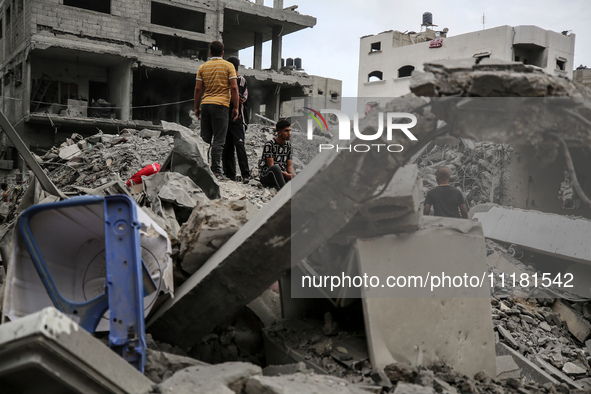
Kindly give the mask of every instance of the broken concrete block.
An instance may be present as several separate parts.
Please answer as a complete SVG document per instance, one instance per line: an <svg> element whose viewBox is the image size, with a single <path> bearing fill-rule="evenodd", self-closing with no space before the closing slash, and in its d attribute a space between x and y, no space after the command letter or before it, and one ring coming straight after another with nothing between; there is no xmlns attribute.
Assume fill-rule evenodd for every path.
<svg viewBox="0 0 591 394"><path fill-rule="evenodd" d="M374 198L362 205L360 213L371 222L377 222L386 219L393 219L413 213L418 211L420 200L419 194L420 194L422 182L419 176L418 166L413 164L409 164L398 169L394 176L385 189L377 191Z"/></svg>
<svg viewBox="0 0 591 394"><path fill-rule="evenodd" d="M143 129L138 133L139 137L144 138L156 138L160 137L161 133L161 131L157 130L147 129Z"/></svg>
<svg viewBox="0 0 591 394"><path fill-rule="evenodd" d="M190 274L198 270L209 258L217 250L249 220L253 217L257 210L255 206L246 200L235 200L227 202L221 200L205 201L201 200L194 208L188 220L181 228L179 235L180 245L179 258L183 270Z"/></svg>
<svg viewBox="0 0 591 394"><path fill-rule="evenodd" d="M38 312L0 326L0 384L3 392L47 392L60 393L71 392L94 393L129 393L145 392L151 388L152 382L126 361L63 314L51 306Z"/></svg>
<svg viewBox="0 0 591 394"><path fill-rule="evenodd" d="M248 308L257 315L264 327L269 327L282 317L281 309L282 309L280 296L269 288L258 297L247 305Z"/></svg>
<svg viewBox="0 0 591 394"><path fill-rule="evenodd" d="M150 202L151 210L159 216L167 220L167 230L171 236L176 239L181 225L177 222L182 218L177 218L177 210L183 219L188 218L198 201L208 201L200 188L188 177L178 173L168 172L161 172L147 177L142 177L143 189Z"/></svg>
<svg viewBox="0 0 591 394"><path fill-rule="evenodd" d="M367 392L351 385L346 380L331 376L323 375L313 375L297 373L293 375L273 377L265 376L255 376L249 379L246 384L244 393L249 394L259 394L263 393L268 394L303 393L343 394L367 394Z"/></svg>
<svg viewBox="0 0 591 394"><path fill-rule="evenodd" d="M564 302L561 300L557 300L552 307L552 310L558 314L561 320L567 324L570 333L582 343L585 343L591 333L591 323L580 314L574 310Z"/></svg>
<svg viewBox="0 0 591 394"><path fill-rule="evenodd" d="M572 218L561 215L496 206L492 206L487 212L478 212L473 215L482 225L485 237L498 241L519 245L523 248L569 260L589 264L591 260L591 246L586 235L591 233L591 220L582 218Z"/></svg>
<svg viewBox="0 0 591 394"><path fill-rule="evenodd" d="M400 382L396 386L395 391L394 389L394 394L434 394L436 393L433 387L425 387L420 385L408 383Z"/></svg>
<svg viewBox="0 0 591 394"><path fill-rule="evenodd" d="M416 366L427 365L444 360L457 371L470 376L484 370L489 376L496 376L496 366L492 320L490 316L489 283L483 283L477 294L458 293L456 289L441 289L441 293L418 285L407 284L404 288L371 287L364 290L363 304L366 332L371 363L374 368L382 368L396 361ZM381 278L392 276L406 278L444 272L451 277L459 275L480 276L486 271L484 241L480 226L476 223L468 220L430 217L425 217L421 229L414 233L386 236L369 240L359 240L356 245L359 262L359 271ZM440 248L425 248L425 245L447 245Z"/></svg>
<svg viewBox="0 0 591 394"><path fill-rule="evenodd" d="M568 376L552 365L544 360L539 356L535 356L534 362L539 366L545 370L550 375L560 382L567 384L571 388L578 389L582 389L582 386L576 382Z"/></svg>
<svg viewBox="0 0 591 394"><path fill-rule="evenodd" d="M521 376L519 367L515 361L514 361L512 356L508 355L504 355L502 356L497 356L496 359L497 379L501 379L514 378L519 379Z"/></svg>
<svg viewBox="0 0 591 394"><path fill-rule="evenodd" d="M360 211L348 224L331 239L331 242L347 243L350 239L353 241L359 238L371 238L389 234L407 233L415 231L419 229L422 217L422 213L418 212L408 214L404 216L396 218L377 220L376 221L365 219L363 214Z"/></svg>
<svg viewBox="0 0 591 394"><path fill-rule="evenodd" d="M497 356L510 355L520 368L521 375L529 380L535 381L541 384L549 383L558 384L558 380L552 376L518 352L512 349L504 343L497 343L495 346Z"/></svg>
<svg viewBox="0 0 591 394"><path fill-rule="evenodd" d="M434 97L438 96L437 87L437 81L434 74L429 72L422 72L415 69L412 73L412 78L409 87L412 92L418 96Z"/></svg>
<svg viewBox="0 0 591 394"><path fill-rule="evenodd" d="M68 160L78 156L82 153L79 147L75 144L73 144L60 149L59 154L60 159Z"/></svg>
<svg viewBox="0 0 591 394"><path fill-rule="evenodd" d="M305 363L299 361L299 363L280 365L270 365L264 368L263 369L263 376L272 376L291 375L297 373L312 373L312 371L307 369Z"/></svg>
<svg viewBox="0 0 591 394"><path fill-rule="evenodd" d="M252 377L260 376L262 371L260 367L249 363L237 362L230 362L216 365L198 365L186 368L177 372L170 378L155 387L150 393L165 393L186 394L195 393L204 394L209 393L226 394L231 394L243 392L246 383L252 379Z"/></svg>
<svg viewBox="0 0 591 394"><path fill-rule="evenodd" d="M144 372L145 376L155 383L160 383L169 378L176 372L188 367L198 365L203 366L207 366L208 364L192 358L150 349L146 349L146 362Z"/></svg>
<svg viewBox="0 0 591 394"><path fill-rule="evenodd" d="M582 375L587 373L587 369L579 364L577 363L570 362L566 362L561 370L567 374L572 375Z"/></svg>
<svg viewBox="0 0 591 394"><path fill-rule="evenodd" d="M539 327L548 332L551 332L552 328L550 326L547 322L544 321L539 324Z"/></svg>

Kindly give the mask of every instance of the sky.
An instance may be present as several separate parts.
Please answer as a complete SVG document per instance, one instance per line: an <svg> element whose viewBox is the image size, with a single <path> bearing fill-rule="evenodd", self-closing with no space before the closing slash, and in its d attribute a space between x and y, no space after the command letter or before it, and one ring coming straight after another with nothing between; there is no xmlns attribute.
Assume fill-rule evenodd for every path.
<svg viewBox="0 0 591 394"><path fill-rule="evenodd" d="M449 28L448 37L483 29L483 13L486 29L503 25L535 25L544 29L560 32L567 30L576 34L574 66L582 64L591 67L591 0L511 0L496 0L492 1L474 0L422 1L404 0L284 0L284 7L298 5L297 11L302 14L313 16L318 20L315 26L283 37L283 58L301 58L304 70L309 74L343 80L343 97L356 97L357 91L360 37L389 30L420 31L423 12L431 12L437 30ZM240 52L241 64L252 68L252 50L248 49ZM263 50L263 68L270 68L270 43L265 43ZM265 0L265 5L272 6L272 0Z"/></svg>

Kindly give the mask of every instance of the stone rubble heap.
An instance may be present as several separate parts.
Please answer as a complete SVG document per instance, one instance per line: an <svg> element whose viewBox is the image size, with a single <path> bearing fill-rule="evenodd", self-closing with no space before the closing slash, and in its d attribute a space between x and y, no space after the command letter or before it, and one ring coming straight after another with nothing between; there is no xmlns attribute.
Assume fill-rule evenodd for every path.
<svg viewBox="0 0 591 394"><path fill-rule="evenodd" d="M574 301L566 294L532 295L526 287L517 289L496 284L491 297L491 315L495 329L498 377L489 377L482 373L471 376L460 375L445 364L416 368L394 363L379 371L373 370L365 348L354 345L367 340L362 328L352 329L346 317L324 314L324 324L316 322L302 329L302 322L280 321L261 330L261 323L249 312L206 336L188 354L175 347L148 339L146 375L154 384L149 393L275 393L300 392L345 393L380 392L387 393L582 393L591 391L591 307L588 301ZM163 163L174 145L173 137L149 130L126 130L115 136L101 133L85 138L75 134L62 145L42 154L38 159L60 189L71 194L108 194L127 191L122 185L128 177L147 164L154 162ZM249 219L256 208L261 209L276 194L255 181L245 184L227 181L220 184L222 199L213 202L195 192L196 207L190 210L178 202L167 200L158 194L135 195L136 201L144 204L168 231L173 243L176 278L179 283L197 269L233 234ZM590 96L589 92L578 90L565 81L547 76L531 67L517 64L499 65L486 59L477 65L473 61L425 65L425 73L414 74L411 86L414 94L433 97L458 96L508 96L507 92L519 97L564 96L575 97ZM441 164L449 165L455 177L455 186L461 189L469 205L499 201L502 187L502 170L512 147L503 144L462 142L461 150L448 145L429 145L416 159L421 174L423 194L435 185L434 172ZM517 261L511 248L488 241L487 246L492 273L534 272L532 268ZM284 366L270 365L263 369L262 340L264 335L300 356L301 363ZM256 176L263 143L274 136L272 127L253 124L248 128L246 144L252 175ZM299 171L315 156L318 139L312 144L303 133L294 128L292 138L295 153L294 166ZM11 223L26 206L26 202L6 216ZM218 363L211 366L194 358ZM4 225L1 234L6 235L8 226ZM162 210L153 208L161 202Z"/></svg>
<svg viewBox="0 0 591 394"><path fill-rule="evenodd" d="M423 183L423 195L436 186L435 171L442 166L448 166L452 173L452 180L450 184L462 191L469 209L480 204L492 202L499 203L501 198L503 178L507 172L510 154L513 148L509 145L505 144L486 142L474 142L462 139L459 150L457 146L443 145L429 146L416 160Z"/></svg>

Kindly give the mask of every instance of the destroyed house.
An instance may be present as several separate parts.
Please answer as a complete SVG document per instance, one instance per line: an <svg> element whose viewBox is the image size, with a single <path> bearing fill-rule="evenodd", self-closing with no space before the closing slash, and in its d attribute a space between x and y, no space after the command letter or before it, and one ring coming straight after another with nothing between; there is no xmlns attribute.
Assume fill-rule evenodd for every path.
<svg viewBox="0 0 591 394"><path fill-rule="evenodd" d="M208 58L210 41L221 40L225 45L225 57L236 56L241 49L254 47L253 69L241 69L251 88L251 108L256 114L262 107L266 111L263 115L272 118L277 116L283 102L305 94L313 82L306 74L290 75L281 72L282 36L316 25L314 17L299 14L293 7L283 8L283 0L273 0L270 7L264 1L230 0L213 1L201 0L156 1L96 0L2 0L0 4L0 75L2 79L0 101L0 108L29 144L43 147L52 145L56 134L72 132L72 125L79 131L85 128L94 133L97 127L106 132L120 130L126 127L150 127L162 120L191 125L189 111L194 108L193 97L196 70ZM271 70L262 70L262 45L271 40Z"/></svg>

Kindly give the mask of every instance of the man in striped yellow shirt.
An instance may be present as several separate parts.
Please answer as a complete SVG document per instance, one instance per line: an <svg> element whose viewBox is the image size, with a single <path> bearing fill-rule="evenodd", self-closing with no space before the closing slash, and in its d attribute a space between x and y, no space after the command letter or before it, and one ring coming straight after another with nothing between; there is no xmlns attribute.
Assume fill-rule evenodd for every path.
<svg viewBox="0 0 591 394"><path fill-rule="evenodd" d="M195 114L201 121L201 136L205 142L211 145L211 170L218 179L222 179L222 156L229 120L229 105L231 100L233 107L231 116L234 121L238 118L238 89L235 69L231 63L223 59L224 47L220 41L213 41L210 45L210 60L199 67L197 74L194 98L195 104Z"/></svg>

